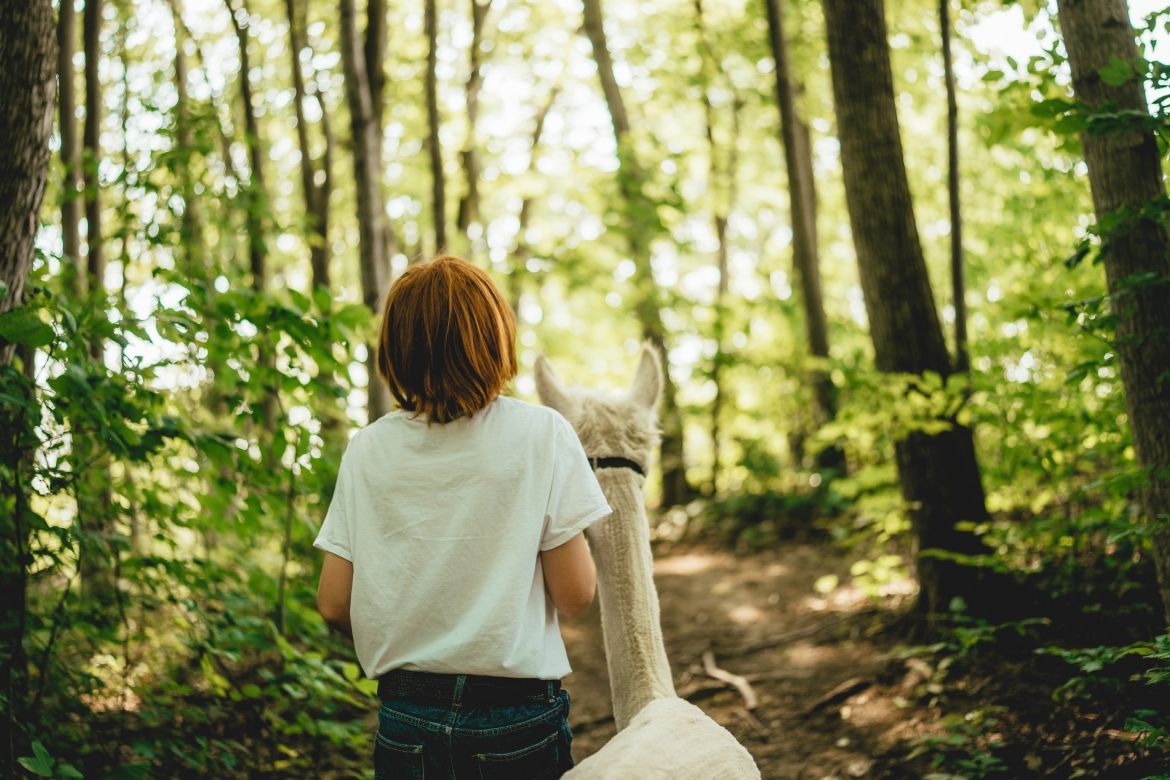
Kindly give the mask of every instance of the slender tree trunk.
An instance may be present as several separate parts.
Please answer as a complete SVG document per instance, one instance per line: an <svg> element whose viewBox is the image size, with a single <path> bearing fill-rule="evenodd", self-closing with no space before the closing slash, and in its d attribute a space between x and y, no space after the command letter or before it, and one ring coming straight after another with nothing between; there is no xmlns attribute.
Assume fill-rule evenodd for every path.
<svg viewBox="0 0 1170 780"><path fill-rule="evenodd" d="M300 19L303 13L297 8L304 5L296 0L284 0L288 18L294 92L294 106L297 124L297 135L301 158L300 163L302 189L309 223L310 260L313 286L328 288L330 280L328 264L329 256L328 230L329 220L329 199L331 187L331 172L328 165L329 157L330 133L325 131L326 151L320 160L313 160L305 114L306 86L300 55L307 47ZM322 96L318 95L324 125L328 123L327 110Z"/></svg>
<svg viewBox="0 0 1170 780"><path fill-rule="evenodd" d="M732 110L732 131L727 150L721 150L716 140L715 125L716 115L710 93L717 75L726 79L711 46L705 27L702 0L694 0L696 19L696 30L700 44L702 81L701 101L703 105L709 161L707 189L712 202L713 224L717 244L716 255L718 278L714 309L714 329L715 351L711 366L711 378L715 389L711 407L712 462L709 489L711 495L717 494L721 468L720 453L722 440L721 425L724 396L722 376L725 361L726 301L728 290L728 242L727 233L729 213L734 209L737 171L740 103L737 95Z"/></svg>
<svg viewBox="0 0 1170 780"><path fill-rule="evenodd" d="M470 0L473 32L469 55L469 73L465 86L465 95L467 122L467 136L460 156L466 180L466 192L459 200L457 216L457 229L466 241L469 258L474 256L475 241L470 234L470 226L479 219L479 189L480 167L476 135L478 119L478 99L482 84L481 49L484 25L492 0Z"/></svg>
<svg viewBox="0 0 1170 780"><path fill-rule="evenodd" d="M626 234L635 271L632 281L637 292L634 310L644 335L662 354L665 369L662 408L663 437L660 447L660 465L663 481L662 502L665 507L681 504L692 498L693 491L686 479L682 416L677 403L677 388L669 372L669 352L666 348L666 331L662 321L658 287L654 279L650 263L650 245L655 226L650 220L655 206L647 199L643 190L644 174L633 151L629 120L616 79L604 29L600 0L583 0L583 31L590 41L603 92L611 118L619 160L618 182L626 210Z"/></svg>
<svg viewBox="0 0 1170 780"><path fill-rule="evenodd" d="M379 172L383 171L383 132L385 69L384 59L387 45L386 0L367 0L367 24L363 48L369 82L371 109L375 136L378 140L375 170ZM380 235L382 244L381 254L387 264L386 277L390 277L389 265L393 256L399 251L399 242L389 219L382 218ZM388 390L383 395L387 409L390 403ZM379 173L378 186L381 193L382 180Z"/></svg>
<svg viewBox="0 0 1170 780"><path fill-rule="evenodd" d="M425 85L428 126L428 148L431 166L432 184L432 206L435 240L435 254L441 254L447 249L445 217L445 182L439 134L441 120L439 112L437 93L437 0L426 0L425 11L425 26L428 43Z"/></svg>
<svg viewBox="0 0 1170 780"><path fill-rule="evenodd" d="M367 73L365 55L357 27L353 0L340 0L340 36L347 99L351 122L360 244L360 273L364 302L377 316L388 281L389 271L385 250L384 214L380 182L380 136L374 118L369 78ZM390 396L376 369L376 353L371 344L368 350L366 365L369 377L368 416L371 422L390 410Z"/></svg>
<svg viewBox="0 0 1170 780"><path fill-rule="evenodd" d="M918 374L934 372L945 377L952 369L933 297L914 218L896 114L883 0L823 0L846 194L864 297L879 371ZM928 617L947 611L956 596L971 604L984 594L976 585L978 570L931 555L932 550L973 556L987 551L976 536L958 529L959 522L982 522L988 517L970 429L954 424L942 434L914 433L895 445L900 483L918 543L919 607Z"/></svg>
<svg viewBox="0 0 1170 780"><path fill-rule="evenodd" d="M77 523L82 532L79 577L98 621L108 623L114 620L113 608L117 597L113 572L119 551L110 544L114 531L114 522L108 464L100 454L100 446L90 442L74 441L75 465L89 462L87 467L78 469L75 487L77 503ZM84 174L88 289L102 318L107 308L105 282L107 264L102 223L100 168L103 153L100 134L104 107L100 77L101 41L103 4L101 0L86 0L83 16L83 36L86 110L83 132L83 168ZM95 361L104 363L105 339L96 336L90 343L90 352Z"/></svg>
<svg viewBox="0 0 1170 780"><path fill-rule="evenodd" d="M522 322L520 310L524 287L524 281L527 275L527 261L532 257L532 248L525 237L530 220L534 199L533 195L525 195L522 200L517 219L518 223L515 244L511 253L511 267L507 280L509 301L519 329ZM546 100L536 112L530 147L530 154L525 176L530 177L535 175L537 168L538 150L546 119L555 102L560 90L560 83L553 85Z"/></svg>
<svg viewBox="0 0 1170 780"><path fill-rule="evenodd" d="M82 186L76 111L76 76L73 60L76 44L76 10L72 0L61 0L57 26L60 153L63 169L62 203L61 208L64 270L68 285L74 294L79 296L85 292L86 275L81 269L81 246L80 229L82 198Z"/></svg>
<svg viewBox="0 0 1170 780"><path fill-rule="evenodd" d="M1117 318L1116 348L1126 393L1127 409L1138 464L1149 472L1140 497L1144 513L1152 528L1153 553L1166 622L1170 625L1170 305L1170 242L1165 225L1139 210L1166 197L1157 141L1152 131L1134 126L1131 130L1084 134L1082 139L1095 210L1099 224L1120 216L1119 224L1104 237L1102 253L1113 311ZM1059 18L1068 55L1076 98L1093 110L1130 111L1136 116L1149 116L1142 79L1138 76L1119 84L1107 84L1098 73L1112 62L1138 63L1140 57L1125 0L1058 0Z"/></svg>
<svg viewBox="0 0 1170 780"><path fill-rule="evenodd" d="M958 373L966 373L969 369L962 234L960 199L958 134L958 112L951 46L950 0L939 0L939 11L947 102L948 170L948 189L951 231L950 239L952 288L954 312L955 368Z"/></svg>
<svg viewBox="0 0 1170 780"><path fill-rule="evenodd" d="M187 35L181 16L180 0L170 0L175 39L175 58L174 62L176 94L176 141L184 156L179 173L181 194L184 206L181 228L182 253L188 276L198 278L206 274L208 269L202 205L197 195L195 185L198 179L194 171L195 151L192 130L192 116L188 92L189 68L185 46Z"/></svg>
<svg viewBox="0 0 1170 780"><path fill-rule="evenodd" d="M268 287L268 249L266 236L268 204L266 185L264 146L259 127L251 78L251 65L249 39L253 18L247 0L242 0L238 9L232 0L225 0L237 38L240 57L240 93L245 125L245 142L248 153L250 173L245 191L246 199L245 230L247 234L250 273L253 290L261 294ZM262 419L265 436L274 430L277 419L279 386L275 376L275 358L268 348L261 344L256 360L260 371L268 376L267 381L263 380ZM266 452L266 457L278 457L279 453Z"/></svg>
<svg viewBox="0 0 1170 780"><path fill-rule="evenodd" d="M103 245L99 171L102 152L100 144L100 131L102 115L102 93L99 75L101 22L102 18L102 0L86 0L83 18L83 30L85 57L85 76L86 110L84 126L83 147L85 183L85 209L87 225L87 266L90 290L100 297L103 293L106 264Z"/></svg>
<svg viewBox="0 0 1170 780"><path fill-rule="evenodd" d="M819 361L826 361L830 356L827 326L820 277L811 148L807 126L798 114L795 97L796 89L787 52L787 40L780 0L765 0L769 27L769 42L775 65L775 91L780 120L781 138L785 159L793 240L793 263L801 291L810 354ZM836 412L836 392L828 372L818 367L806 373L814 402L814 425L818 428L833 419ZM844 470L844 457L841 449L829 448L821 452L817 462L820 467Z"/></svg>
<svg viewBox="0 0 1170 780"><path fill-rule="evenodd" d="M238 10L232 0L225 0L237 38L240 57L240 86L245 125L245 144L248 151L250 173L247 189L246 229L249 249L249 268L252 278L252 288L260 292L267 287L267 247L264 229L264 214L267 208L266 198L264 157L251 80L248 38L252 19L247 0L243 0Z"/></svg>
<svg viewBox="0 0 1170 780"><path fill-rule="evenodd" d="M57 42L55 17L51 0L0 0L0 145L0 237L0 283L6 291L0 297L0 314L22 304L27 276L31 268L40 212L48 176L53 115L56 99ZM21 442L9 440L16 426L3 425L3 455L13 483L6 485L0 504L0 593L4 593L0 613L0 693L4 703L0 776L15 776L18 771L16 759L27 750L25 709L28 703L28 669L24 645L26 606L26 568L30 562L23 480L20 466L24 459ZM11 363L15 347L0 338L0 367Z"/></svg>
<svg viewBox="0 0 1170 780"><path fill-rule="evenodd" d="M383 126L384 104L385 67L384 62L388 36L386 18L386 0L367 0L367 23L363 47L367 73L371 106L371 115L378 129L379 147L379 163L381 160L381 131Z"/></svg>

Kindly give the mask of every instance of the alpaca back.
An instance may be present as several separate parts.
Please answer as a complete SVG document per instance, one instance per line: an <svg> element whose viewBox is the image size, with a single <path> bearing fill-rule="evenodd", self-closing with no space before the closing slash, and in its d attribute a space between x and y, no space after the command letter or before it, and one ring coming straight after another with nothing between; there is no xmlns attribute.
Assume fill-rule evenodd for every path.
<svg viewBox="0 0 1170 780"><path fill-rule="evenodd" d="M676 696L655 700L642 709L629 724L598 751L565 775L566 780L647 780L654 777L675 780L736 780L761 777L750 754L727 730L710 719L700 708Z"/></svg>

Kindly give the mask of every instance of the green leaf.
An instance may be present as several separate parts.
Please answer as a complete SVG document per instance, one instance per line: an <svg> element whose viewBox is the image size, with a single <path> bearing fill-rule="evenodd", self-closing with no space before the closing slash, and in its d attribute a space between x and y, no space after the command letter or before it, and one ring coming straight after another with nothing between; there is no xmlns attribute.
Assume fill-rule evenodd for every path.
<svg viewBox="0 0 1170 780"><path fill-rule="evenodd" d="M1119 86L1134 78L1136 74L1131 64L1114 55L1111 59L1109 64L1099 70L1099 75L1104 83L1110 86Z"/></svg>
<svg viewBox="0 0 1170 780"><path fill-rule="evenodd" d="M49 778L53 777L53 760L40 741L33 741L32 746L34 757L24 757L18 758L18 763L23 767L36 776Z"/></svg>
<svg viewBox="0 0 1170 780"><path fill-rule="evenodd" d="M52 342L54 335L53 328L39 317L39 310L28 306L20 306L0 315L0 336L13 343L31 347L39 347L44 346Z"/></svg>

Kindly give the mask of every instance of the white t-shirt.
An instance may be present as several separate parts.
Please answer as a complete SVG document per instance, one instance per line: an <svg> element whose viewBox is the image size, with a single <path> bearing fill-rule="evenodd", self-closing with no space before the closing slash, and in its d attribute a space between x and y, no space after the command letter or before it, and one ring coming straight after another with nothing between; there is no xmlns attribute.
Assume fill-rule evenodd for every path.
<svg viewBox="0 0 1170 780"><path fill-rule="evenodd" d="M366 675L373 678L399 667L421 671L558 679L571 672L554 607L545 590L539 553L564 544L594 522L611 513L576 434L566 420L553 410L500 396L474 416L434 425L401 410L389 413L355 434L342 458L335 493L314 546L351 561L354 569L350 613L356 653Z"/></svg>

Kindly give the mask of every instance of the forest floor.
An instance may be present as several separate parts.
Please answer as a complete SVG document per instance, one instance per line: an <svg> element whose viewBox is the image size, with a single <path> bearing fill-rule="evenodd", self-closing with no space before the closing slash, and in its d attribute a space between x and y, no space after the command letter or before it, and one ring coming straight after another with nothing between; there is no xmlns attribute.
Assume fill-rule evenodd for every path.
<svg viewBox="0 0 1170 780"><path fill-rule="evenodd" d="M839 587L822 596L813 583L829 573L848 583L849 561L827 544L788 543L746 556L708 545L660 545L655 552L655 576L660 596L664 638L678 693L698 705L750 750L764 777L787 780L844 780L848 778L918 778L937 771L936 777L1142 777L1150 774L1131 763L1134 735L1104 728L1110 719L1092 711L1058 715L1050 700L1055 683L1022 672L1035 660L956 675L936 654L908 652L908 643L886 628L905 605L910 586L875 603L853 588ZM573 753L578 762L597 750L615 734L598 606L594 605L581 618L561 624L574 672L565 680L572 698ZM704 653L716 668L745 677L759 703L749 711L741 691L704 673ZM1002 764L986 745L1004 741L1003 731L1012 733L1014 759ZM1097 758L1083 763L1072 744L1083 744ZM952 758L937 767L931 761L946 753Z"/></svg>

